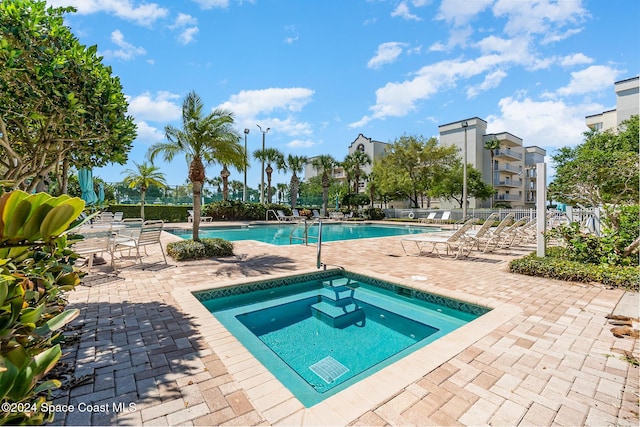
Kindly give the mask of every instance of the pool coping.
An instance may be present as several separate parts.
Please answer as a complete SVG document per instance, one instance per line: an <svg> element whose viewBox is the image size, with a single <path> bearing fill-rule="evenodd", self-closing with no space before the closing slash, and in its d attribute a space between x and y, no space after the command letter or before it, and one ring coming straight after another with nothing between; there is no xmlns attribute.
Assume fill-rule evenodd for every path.
<svg viewBox="0 0 640 427"><path fill-rule="evenodd" d="M358 268L350 268L346 271L387 281L411 288L491 308L491 311L364 379L344 390L311 407L307 408L283 385L212 315L192 293L209 289L237 286L255 282L249 278L221 281L213 285L209 283L171 291L172 295L183 310L192 316L192 320L206 341L218 356L240 388L244 390L254 406L270 424L302 425L345 425L385 402L402 390L452 358L522 312L522 308L490 298L481 298L466 294L462 291L445 289L420 278L403 279L383 274L372 274ZM317 273L317 268L270 275L268 279L277 279L290 276Z"/></svg>

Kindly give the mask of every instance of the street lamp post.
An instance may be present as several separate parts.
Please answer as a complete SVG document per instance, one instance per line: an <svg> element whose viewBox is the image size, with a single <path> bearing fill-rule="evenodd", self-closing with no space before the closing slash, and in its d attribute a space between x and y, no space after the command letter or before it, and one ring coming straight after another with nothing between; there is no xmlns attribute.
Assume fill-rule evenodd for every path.
<svg viewBox="0 0 640 427"><path fill-rule="evenodd" d="M243 194L243 202L247 202L247 165L248 161L247 142L247 135L248 135L250 131L247 127L244 130L244 144L245 158L244 173Z"/></svg>
<svg viewBox="0 0 640 427"><path fill-rule="evenodd" d="M260 203L264 205L264 182L265 166L264 155L262 160L261 167L261 186ZM258 129L259 128L262 133L262 150L264 153L265 147L265 138L267 133L269 132L270 128L267 128L267 129L263 131L261 126L257 125Z"/></svg>
<svg viewBox="0 0 640 427"><path fill-rule="evenodd" d="M464 129L464 138L463 161L463 192L462 196L463 202L463 213L462 211L463 220L466 220L467 216L467 134L468 122L464 120L461 125Z"/></svg>

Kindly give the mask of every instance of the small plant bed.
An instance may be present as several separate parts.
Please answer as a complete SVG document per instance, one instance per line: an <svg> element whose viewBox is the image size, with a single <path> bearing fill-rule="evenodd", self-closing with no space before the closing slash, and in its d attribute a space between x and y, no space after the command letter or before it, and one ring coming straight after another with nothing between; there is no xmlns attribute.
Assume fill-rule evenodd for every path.
<svg viewBox="0 0 640 427"><path fill-rule="evenodd" d="M169 256L178 261L216 257L224 257L233 256L233 244L226 240L218 238L204 238L199 241L187 240L172 242L167 245L167 252Z"/></svg>
<svg viewBox="0 0 640 427"><path fill-rule="evenodd" d="M640 275L640 268L636 266L620 266L601 264L592 264L564 259L560 255L562 248L550 248L546 257L542 258L538 257L533 253L523 258L511 261L509 265L509 271L514 273L585 283L597 282L603 285L622 288L632 291L638 292L640 287L638 282Z"/></svg>

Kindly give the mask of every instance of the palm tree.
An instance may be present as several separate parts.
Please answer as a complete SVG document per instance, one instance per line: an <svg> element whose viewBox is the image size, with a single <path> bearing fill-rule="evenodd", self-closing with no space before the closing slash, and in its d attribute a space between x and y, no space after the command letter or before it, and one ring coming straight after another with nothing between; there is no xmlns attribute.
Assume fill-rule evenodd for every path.
<svg viewBox="0 0 640 427"><path fill-rule="evenodd" d="M491 162L491 185L494 186L494 161L495 151L493 150L498 150L500 147L500 141L495 137L485 142L484 149L490 150ZM490 199L490 207L493 208L493 195Z"/></svg>
<svg viewBox="0 0 640 427"><path fill-rule="evenodd" d="M136 170L128 169L122 172L127 174L123 180L125 185L132 189L139 188L141 196L141 217L144 221L145 216L144 212L145 196L146 191L150 185L153 185L160 188L164 188L167 186L164 174L159 171L159 168L144 161L141 165L135 162Z"/></svg>
<svg viewBox="0 0 640 427"><path fill-rule="evenodd" d="M333 171L333 169L336 164L336 160L332 156L328 155L321 155L312 159L312 165L318 172L322 172L322 179L321 177L323 204L323 211L325 216L328 208L328 193L329 187L331 183L329 176Z"/></svg>
<svg viewBox="0 0 640 427"><path fill-rule="evenodd" d="M254 151L253 156L256 160L263 161L267 163L265 170L267 177L267 197L268 203L272 203L271 185L271 181L273 170L271 163L279 164L284 160L284 156L278 149L274 148L265 148Z"/></svg>
<svg viewBox="0 0 640 427"><path fill-rule="evenodd" d="M289 154L286 159L283 158L278 165L278 169L284 172L292 172L292 177L290 183L290 191L291 207L292 209L296 207L299 184L299 179L297 174L302 172L308 160L306 156L298 156Z"/></svg>
<svg viewBox="0 0 640 427"><path fill-rule="evenodd" d="M276 187L279 195L278 199L278 203L282 203L283 199L284 201L284 196L289 187L287 184L283 183L279 183L275 185L277 186Z"/></svg>
<svg viewBox="0 0 640 427"><path fill-rule="evenodd" d="M189 166L189 179L193 185L193 208L194 212L193 231L193 240L199 240L199 227L201 212L201 193L203 184L205 180L205 164L217 163L223 165L223 172L229 164L240 171L247 164L244 148L240 143L240 134L232 128L234 121L233 115L230 111L223 109L217 109L204 116L204 105L200 97L193 90L184 99L182 107L182 130L170 125L165 126L165 137L168 142L157 143L150 147L149 152L150 160L162 152L165 161L170 162L178 154L184 154Z"/></svg>
<svg viewBox="0 0 640 427"><path fill-rule="evenodd" d="M359 182L361 177L367 177L363 170L361 169L367 165L371 165L372 161L369 155L363 151L357 150L345 157L346 168L344 169L349 169L354 179L354 191L356 194L359 193Z"/></svg>

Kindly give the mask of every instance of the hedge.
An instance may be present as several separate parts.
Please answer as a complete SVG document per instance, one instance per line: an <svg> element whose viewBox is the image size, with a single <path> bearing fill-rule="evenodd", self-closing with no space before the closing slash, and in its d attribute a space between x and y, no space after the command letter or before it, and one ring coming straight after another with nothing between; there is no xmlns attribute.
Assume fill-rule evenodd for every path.
<svg viewBox="0 0 640 427"><path fill-rule="evenodd" d="M187 240L172 242L167 245L167 254L178 261L182 260L229 256L233 256L233 244L226 240L219 238L204 238L199 241Z"/></svg>
<svg viewBox="0 0 640 427"><path fill-rule="evenodd" d="M145 204L145 220L162 220L166 222L187 222L188 218L188 210L192 209L192 206L188 205L179 206L175 205L161 205ZM105 210L112 212L123 212L123 218L140 218L141 214L140 205L127 205L115 204L110 206Z"/></svg>
<svg viewBox="0 0 640 427"><path fill-rule="evenodd" d="M540 258L533 253L523 258L514 260L509 263L509 271L513 273L550 278L554 279L587 283L592 282L597 282L607 286L619 287L635 292L639 292L640 267L634 266L615 266L584 263L562 259L550 256Z"/></svg>

